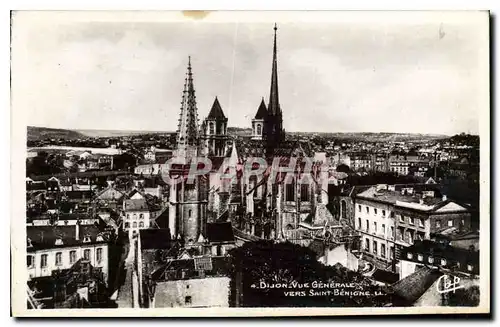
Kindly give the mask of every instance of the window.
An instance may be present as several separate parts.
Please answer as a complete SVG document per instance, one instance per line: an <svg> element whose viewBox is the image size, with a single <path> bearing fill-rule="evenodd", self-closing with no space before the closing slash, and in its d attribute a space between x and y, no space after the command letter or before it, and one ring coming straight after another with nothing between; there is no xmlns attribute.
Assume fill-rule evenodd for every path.
<svg viewBox="0 0 500 327"><path fill-rule="evenodd" d="M409 217L409 223L410 225L414 225L415 221L414 223L414 218L413 217Z"/></svg>
<svg viewBox="0 0 500 327"><path fill-rule="evenodd" d="M62 254L61 252L57 252L55 256L55 265L58 266L62 265Z"/></svg>
<svg viewBox="0 0 500 327"><path fill-rule="evenodd" d="M436 220L435 224L436 228L441 228L441 222L438 220Z"/></svg>
<svg viewBox="0 0 500 327"><path fill-rule="evenodd" d="M90 243L91 241L90 235L85 235L83 241L85 243Z"/></svg>
<svg viewBox="0 0 500 327"><path fill-rule="evenodd" d="M391 226L391 232L390 237L391 239L394 238L394 226Z"/></svg>
<svg viewBox="0 0 500 327"><path fill-rule="evenodd" d="M384 210L382 210L382 216L385 217L386 215L386 211Z"/></svg>
<svg viewBox="0 0 500 327"><path fill-rule="evenodd" d="M419 225L420 227L424 227L424 219L419 219Z"/></svg>
<svg viewBox="0 0 500 327"><path fill-rule="evenodd" d="M46 268L47 266L47 259L48 255L46 254L42 254L41 257L41 268Z"/></svg>
<svg viewBox="0 0 500 327"><path fill-rule="evenodd" d="M378 247L377 246L377 242L375 241L373 241L373 253L376 254L377 254Z"/></svg>
<svg viewBox="0 0 500 327"><path fill-rule="evenodd" d="M409 244L413 244L413 235L411 231L407 231L407 240Z"/></svg>
<svg viewBox="0 0 500 327"><path fill-rule="evenodd" d="M404 216L402 215L399 216L399 221L403 223L405 222Z"/></svg>
<svg viewBox="0 0 500 327"><path fill-rule="evenodd" d="M125 228L129 228L129 222L125 222L124 228L125 226Z"/></svg>
<svg viewBox="0 0 500 327"><path fill-rule="evenodd" d="M361 218L358 218L358 227L360 231L362 228L362 222Z"/></svg>
<svg viewBox="0 0 500 327"><path fill-rule="evenodd" d="M377 215L377 208L374 208L374 214Z"/></svg>
<svg viewBox="0 0 500 327"><path fill-rule="evenodd" d="M62 238L58 237L55 242L56 247L58 245L63 245L63 243Z"/></svg>
<svg viewBox="0 0 500 327"><path fill-rule="evenodd" d="M188 212L188 218L191 218L192 216L192 210L191 208Z"/></svg>
<svg viewBox="0 0 500 327"><path fill-rule="evenodd" d="M295 201L295 189L292 181L291 183L287 183L285 187L286 189L286 196L285 201Z"/></svg>
<svg viewBox="0 0 500 327"><path fill-rule="evenodd" d="M394 218L395 215L394 212L390 212L390 217L393 218Z"/></svg>
<svg viewBox="0 0 500 327"><path fill-rule="evenodd" d="M447 262L446 259L441 259L441 264L442 266L446 266Z"/></svg>
<svg viewBox="0 0 500 327"><path fill-rule="evenodd" d="M102 260L102 248L97 248L96 253L96 258L97 262L101 262Z"/></svg>
<svg viewBox="0 0 500 327"><path fill-rule="evenodd" d="M90 249L85 249L84 252L84 260L90 260Z"/></svg>
<svg viewBox="0 0 500 327"><path fill-rule="evenodd" d="M373 224L374 228L373 232L376 233L377 233L377 222L374 222Z"/></svg>
<svg viewBox="0 0 500 327"><path fill-rule="evenodd" d="M358 211L361 212L362 210L361 205L358 205Z"/></svg>
<svg viewBox="0 0 500 327"><path fill-rule="evenodd" d="M366 220L366 232L369 233L369 220Z"/></svg>
<svg viewBox="0 0 500 327"><path fill-rule="evenodd" d="M29 268L33 267L34 263L34 257L32 255L28 255L27 258L27 267L29 267Z"/></svg>
<svg viewBox="0 0 500 327"><path fill-rule="evenodd" d="M191 305L192 303L192 297L190 296L186 296L185 299L185 304L187 305Z"/></svg>
<svg viewBox="0 0 500 327"><path fill-rule="evenodd" d="M139 216L139 219L144 219L144 214L141 213Z"/></svg>
<svg viewBox="0 0 500 327"><path fill-rule="evenodd" d="M423 255L419 254L418 255L418 261L423 261Z"/></svg>
<svg viewBox="0 0 500 327"><path fill-rule="evenodd" d="M130 214L127 214L126 217L129 221L130 218Z"/></svg>
<svg viewBox="0 0 500 327"><path fill-rule="evenodd" d="M370 252L370 246L369 239L365 239L365 248L366 252Z"/></svg>
<svg viewBox="0 0 500 327"><path fill-rule="evenodd" d="M209 125L209 134L211 135L215 134L215 127L213 122L210 122Z"/></svg>
<svg viewBox="0 0 500 327"><path fill-rule="evenodd" d="M384 235L385 235L385 224L382 224L381 227L381 234Z"/></svg>
<svg viewBox="0 0 500 327"><path fill-rule="evenodd" d="M72 264L76 262L76 251L72 250L74 251L70 251L69 256L70 260L70 264Z"/></svg>
<svg viewBox="0 0 500 327"><path fill-rule="evenodd" d="M471 265L467 265L467 269L468 271L472 271L473 270L473 266Z"/></svg>
<svg viewBox="0 0 500 327"><path fill-rule="evenodd" d="M434 261L434 258L430 256L428 257L428 261L431 265Z"/></svg>
<svg viewBox="0 0 500 327"><path fill-rule="evenodd" d="M309 185L307 184L301 184L301 201L309 201ZM344 219L345 217L345 201L342 201L341 203L341 215ZM342 210L343 208L344 210L343 212Z"/></svg>
<svg viewBox="0 0 500 327"><path fill-rule="evenodd" d="M451 220L448 220L448 227L453 227L453 220L449 219Z"/></svg>
<svg viewBox="0 0 500 327"><path fill-rule="evenodd" d="M134 221L132 225L133 228L137 228L137 222Z"/></svg>
<svg viewBox="0 0 500 327"><path fill-rule="evenodd" d="M370 207L366 206L366 213L369 213L369 208Z"/></svg>
<svg viewBox="0 0 500 327"><path fill-rule="evenodd" d="M413 259L413 254L411 253L407 253L407 257L409 260Z"/></svg>
<svg viewBox="0 0 500 327"><path fill-rule="evenodd" d="M256 134L259 135L263 134L262 133L262 128L260 124L257 124L257 130Z"/></svg>
<svg viewBox="0 0 500 327"><path fill-rule="evenodd" d="M144 223L145 222L141 221L139 223L139 228L143 228L144 227Z"/></svg>
<svg viewBox="0 0 500 327"><path fill-rule="evenodd" d="M381 257L385 258L386 256L386 246L385 244L381 244Z"/></svg>

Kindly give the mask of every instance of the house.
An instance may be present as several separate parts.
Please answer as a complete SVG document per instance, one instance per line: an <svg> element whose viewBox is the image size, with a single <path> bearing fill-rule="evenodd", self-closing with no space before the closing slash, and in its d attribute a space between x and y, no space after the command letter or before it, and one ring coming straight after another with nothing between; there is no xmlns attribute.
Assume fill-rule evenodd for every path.
<svg viewBox="0 0 500 327"><path fill-rule="evenodd" d="M122 216L123 224L122 226L124 231L129 232L130 236L137 233L140 229L150 228L151 222L151 215L150 210L145 197L141 193L135 190L129 195L129 198L123 201L123 218Z"/></svg>
<svg viewBox="0 0 500 327"><path fill-rule="evenodd" d="M427 184L411 184L409 185L379 185L370 187L354 196L355 216L354 226L357 231L361 233L361 249L366 258L381 266L390 264L398 258L398 254L402 248L410 246L417 240L431 239L431 234L439 233L449 228L455 228L463 231L471 229L471 214L468 209L442 196L435 185Z"/></svg>
<svg viewBox="0 0 500 327"><path fill-rule="evenodd" d="M29 279L51 276L54 271L71 268L78 260L82 259L88 262L94 267L99 267L106 281L108 274L108 244L110 240L109 234L105 232L95 225L81 225L75 222L75 224L48 226L27 226L27 268Z"/></svg>
<svg viewBox="0 0 500 327"><path fill-rule="evenodd" d="M147 149L144 154L144 159L149 162L155 162L156 160L156 154L155 147L153 146L150 147L152 148Z"/></svg>
<svg viewBox="0 0 500 327"><path fill-rule="evenodd" d="M416 241L414 245L404 249L401 253L400 264L401 269L400 278L402 279L414 273L419 267L424 266L438 268L442 271L457 273L464 275L479 275L479 251L475 251L464 249L454 247L445 242L437 242L425 240L423 241Z"/></svg>
<svg viewBox="0 0 500 327"><path fill-rule="evenodd" d="M111 304L107 292L106 282L102 272L102 268L93 266L88 260L80 259L68 269L54 270L51 276L35 278L28 281L29 298L28 303L30 308L41 308L45 309L56 308L98 308L111 307Z"/></svg>
<svg viewBox="0 0 500 327"><path fill-rule="evenodd" d="M151 275L151 279L155 286L150 300L149 307L156 308L188 307L203 308L229 307L230 299L230 264L228 258L222 257L199 256L191 259L185 259L171 260L162 268L157 270Z"/></svg>
<svg viewBox="0 0 500 327"><path fill-rule="evenodd" d="M235 238L234 238L232 226L230 222L220 222L216 223L206 223L206 235L205 240L203 240L203 235L199 235L202 239L198 241L205 241L206 245L203 246L206 248L203 253L211 254L211 256L224 256L231 249L235 247Z"/></svg>

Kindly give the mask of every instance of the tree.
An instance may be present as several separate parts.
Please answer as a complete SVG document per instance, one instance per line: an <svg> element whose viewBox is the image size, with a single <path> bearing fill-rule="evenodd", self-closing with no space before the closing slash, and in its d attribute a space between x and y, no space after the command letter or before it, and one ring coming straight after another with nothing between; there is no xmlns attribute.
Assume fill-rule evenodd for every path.
<svg viewBox="0 0 500 327"><path fill-rule="evenodd" d="M362 275L354 271L350 271L339 264L333 267L325 266L317 261L316 253L311 249L288 242L282 243L274 243L270 241L246 242L242 247L232 249L228 254L232 258L231 273L232 301L238 301L239 306L252 307L285 307L364 306L382 306L390 302L390 296L379 287L374 285ZM356 289L348 288L314 288L315 283L353 283ZM342 296L333 293L335 289L339 291L357 291L370 292L371 295L353 296ZM318 294L317 292L330 290L331 293ZM381 291L380 295L375 295L375 291ZM241 298L236 299L237 294L242 294Z"/></svg>

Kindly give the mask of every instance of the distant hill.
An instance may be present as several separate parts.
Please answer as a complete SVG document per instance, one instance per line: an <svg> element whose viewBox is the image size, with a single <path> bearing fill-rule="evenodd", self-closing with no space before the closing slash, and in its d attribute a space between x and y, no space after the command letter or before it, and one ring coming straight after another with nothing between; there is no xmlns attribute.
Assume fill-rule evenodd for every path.
<svg viewBox="0 0 500 327"><path fill-rule="evenodd" d="M409 142L425 142L430 140L447 139L450 137L446 135L430 134L406 133L386 133L364 132L357 133L353 132L341 133L324 133L302 132L287 132L287 134L294 136L314 136L334 138L336 139L343 140L375 142L402 142L400 141Z"/></svg>
<svg viewBox="0 0 500 327"><path fill-rule="evenodd" d="M33 141L47 139L53 139L51 138L57 139L61 138L66 139L79 139L87 137L79 132L73 130L61 129L50 128L29 126L27 128L27 137L28 141Z"/></svg>
<svg viewBox="0 0 500 327"><path fill-rule="evenodd" d="M231 127L230 127L227 128L227 132L229 135L242 136L251 136L252 132L252 129L250 128Z"/></svg>
<svg viewBox="0 0 500 327"><path fill-rule="evenodd" d="M111 130L81 130L61 129L41 127L29 126L27 128L28 141L32 141L41 140L54 138L55 139L61 138L70 140L75 139L89 138L112 137L119 137L132 135L153 134L168 133L170 132L146 131L133 131Z"/></svg>
<svg viewBox="0 0 500 327"><path fill-rule="evenodd" d="M392 142L403 141L424 142L429 140L444 139L448 139L451 137L446 135L422 134L400 133L375 133L371 132L353 133L336 133L292 132L287 132L288 137L307 136L312 137L316 136L332 138L342 140L377 142ZM32 141L52 138L57 139L61 138L68 139L94 138L107 137L118 137L148 134L168 134L174 132L144 131L108 130L80 130L60 129L40 127L28 126L28 140ZM228 127L228 134L235 136L250 136L252 132L251 128Z"/></svg>
<svg viewBox="0 0 500 327"><path fill-rule="evenodd" d="M150 134L167 134L172 132L158 131L138 131L116 130L76 130L80 133L88 137L93 137L97 138L104 137L117 137L137 135Z"/></svg>

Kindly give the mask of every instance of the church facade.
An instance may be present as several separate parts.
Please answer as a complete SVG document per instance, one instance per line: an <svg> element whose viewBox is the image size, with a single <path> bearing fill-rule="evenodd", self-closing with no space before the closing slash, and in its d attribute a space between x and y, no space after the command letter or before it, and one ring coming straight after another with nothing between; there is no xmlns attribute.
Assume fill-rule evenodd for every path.
<svg viewBox="0 0 500 327"><path fill-rule="evenodd" d="M168 167L168 176L170 180L169 211L169 228L173 238L182 239L186 245L194 245L205 240L207 224L230 222L237 233L246 234L259 238L274 239L300 239L321 234L340 226L328 198L328 185L335 182L330 179L325 160L317 160L306 144L286 138L283 122L283 112L279 103L277 37L276 24L274 28L273 53L270 91L267 107L263 97L252 122L252 136L248 139L252 151L247 151L227 134L228 120L218 99L216 97L207 118L198 127L198 115L192 69L189 59L177 132L177 142L173 160ZM248 165L256 156L267 163L267 170L257 173L248 171ZM199 163L200 157L210 161L209 169L202 174L193 176L189 173L194 159L202 171L205 164ZM227 172L233 172L236 178L227 178Z"/></svg>

